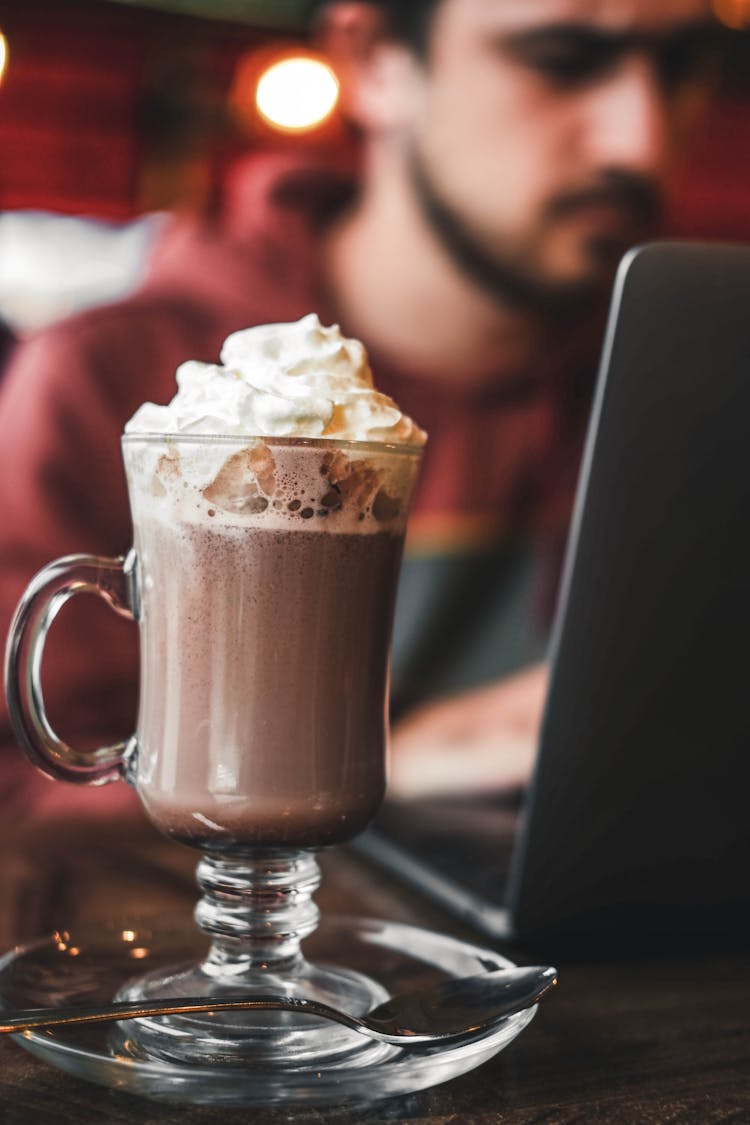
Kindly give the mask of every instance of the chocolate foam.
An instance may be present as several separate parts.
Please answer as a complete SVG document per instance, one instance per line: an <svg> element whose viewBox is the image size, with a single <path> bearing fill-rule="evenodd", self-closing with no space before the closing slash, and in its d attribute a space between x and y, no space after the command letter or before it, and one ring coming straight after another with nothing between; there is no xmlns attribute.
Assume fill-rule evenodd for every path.
<svg viewBox="0 0 750 1125"><path fill-rule="evenodd" d="M406 522L408 496L415 470L415 458L405 455L393 457L393 451L328 449L324 445L275 443L257 439L220 443L130 438L126 442L126 459L131 486L137 487L139 514L180 523L211 522L214 526L225 524L228 528L252 525L270 530L283 530L304 524L308 528L344 533L365 533L386 530L400 533Z"/></svg>

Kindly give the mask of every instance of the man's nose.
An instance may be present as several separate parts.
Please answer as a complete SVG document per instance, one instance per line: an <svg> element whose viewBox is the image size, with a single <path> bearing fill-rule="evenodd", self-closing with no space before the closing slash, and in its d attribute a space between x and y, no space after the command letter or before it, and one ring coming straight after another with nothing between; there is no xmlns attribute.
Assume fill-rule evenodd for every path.
<svg viewBox="0 0 750 1125"><path fill-rule="evenodd" d="M656 68L649 58L634 54L624 59L598 93L589 122L589 142L593 150L591 154L599 166L647 176L658 174L665 164L670 142L669 101Z"/></svg>

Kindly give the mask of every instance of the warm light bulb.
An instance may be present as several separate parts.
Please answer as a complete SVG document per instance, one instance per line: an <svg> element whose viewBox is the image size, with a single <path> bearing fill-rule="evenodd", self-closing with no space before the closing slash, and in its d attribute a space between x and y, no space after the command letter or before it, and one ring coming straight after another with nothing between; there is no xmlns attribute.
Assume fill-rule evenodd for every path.
<svg viewBox="0 0 750 1125"><path fill-rule="evenodd" d="M269 67L260 78L256 91L256 105L261 115L271 126L286 131L302 131L311 129L321 124L332 112L338 99L339 83L332 69L324 62L308 57L294 57L282 60Z"/></svg>
<svg viewBox="0 0 750 1125"><path fill-rule="evenodd" d="M0 83L2 80L7 66L8 56L8 45L7 40L4 34L0 31Z"/></svg>
<svg viewBox="0 0 750 1125"><path fill-rule="evenodd" d="M714 13L721 22L732 29L740 30L750 27L750 0L713 0Z"/></svg>

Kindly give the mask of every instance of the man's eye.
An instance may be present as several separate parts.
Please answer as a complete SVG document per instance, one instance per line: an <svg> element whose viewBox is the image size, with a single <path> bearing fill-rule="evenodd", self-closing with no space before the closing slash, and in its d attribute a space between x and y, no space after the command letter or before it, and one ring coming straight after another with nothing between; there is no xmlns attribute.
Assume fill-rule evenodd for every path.
<svg viewBox="0 0 750 1125"><path fill-rule="evenodd" d="M721 56L722 40L711 27L696 26L666 39L651 38L632 35L612 36L579 28L521 34L502 43L503 52L530 71L538 74L548 82L561 88L574 88L606 77L626 55L637 52L648 58L656 69L666 90L673 90L690 81L710 76Z"/></svg>
<svg viewBox="0 0 750 1125"><path fill-rule="evenodd" d="M537 43L515 52L516 58L529 69L536 72L553 83L562 86L573 86L593 80L606 73L615 61L617 51L607 44L583 41Z"/></svg>

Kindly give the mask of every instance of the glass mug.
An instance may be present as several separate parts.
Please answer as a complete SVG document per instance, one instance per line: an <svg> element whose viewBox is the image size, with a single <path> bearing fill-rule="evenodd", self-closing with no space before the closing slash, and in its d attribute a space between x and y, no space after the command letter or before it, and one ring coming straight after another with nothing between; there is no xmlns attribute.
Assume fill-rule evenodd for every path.
<svg viewBox="0 0 750 1125"><path fill-rule="evenodd" d="M299 944L319 922L312 896L320 881L314 850L352 838L371 820L384 795L390 632L408 508L421 457L421 448L322 439L124 435L123 450L134 529L134 547L124 560L73 555L50 564L36 576L21 601L8 636L5 689L16 735L28 758L53 778L96 785L123 778L135 787L148 817L166 835L202 851L196 923L212 940L202 964L141 977L121 992L122 999L259 992L310 996L361 1013L384 998L375 982L349 970L315 967L304 959ZM97 592L118 612L138 621L140 636L140 698L136 732L128 742L81 753L57 738L45 714L40 675L46 634L61 604L78 592ZM262 1058L274 1065L365 1049L355 1034L287 1013L251 1012L122 1021L114 1034L148 1057L211 1064Z"/></svg>

